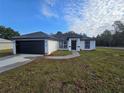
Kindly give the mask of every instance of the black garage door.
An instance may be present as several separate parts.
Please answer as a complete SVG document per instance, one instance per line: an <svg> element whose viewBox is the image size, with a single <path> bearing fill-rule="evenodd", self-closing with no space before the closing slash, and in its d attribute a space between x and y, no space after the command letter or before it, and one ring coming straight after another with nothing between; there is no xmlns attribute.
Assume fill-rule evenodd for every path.
<svg viewBox="0 0 124 93"><path fill-rule="evenodd" d="M16 41L16 50L17 54L21 53L26 54L44 54L45 50L44 45L44 40L39 40L41 41Z"/></svg>

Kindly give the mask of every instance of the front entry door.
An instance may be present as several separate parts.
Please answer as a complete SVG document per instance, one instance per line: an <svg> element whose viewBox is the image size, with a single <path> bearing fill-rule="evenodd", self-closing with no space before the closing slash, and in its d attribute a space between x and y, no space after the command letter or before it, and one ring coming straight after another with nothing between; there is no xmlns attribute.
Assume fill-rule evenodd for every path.
<svg viewBox="0 0 124 93"><path fill-rule="evenodd" d="M76 40L72 40L71 43L71 50L76 50Z"/></svg>

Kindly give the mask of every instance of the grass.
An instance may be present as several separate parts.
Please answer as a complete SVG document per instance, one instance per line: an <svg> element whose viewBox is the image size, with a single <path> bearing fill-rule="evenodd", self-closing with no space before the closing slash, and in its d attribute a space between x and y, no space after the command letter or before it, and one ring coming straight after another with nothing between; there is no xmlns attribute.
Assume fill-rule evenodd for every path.
<svg viewBox="0 0 124 93"><path fill-rule="evenodd" d="M64 56L72 54L72 52L67 50L59 50L54 52L49 56Z"/></svg>
<svg viewBox="0 0 124 93"><path fill-rule="evenodd" d="M4 50L0 50L0 57L9 56L7 55L12 55L12 50L11 49L8 49Z"/></svg>
<svg viewBox="0 0 124 93"><path fill-rule="evenodd" d="M29 64L20 67L6 72L1 74L0 77L0 93L124 93L124 50L104 49L100 49L100 48L95 51L82 51L80 52L81 56L77 58L66 60L50 60L42 58L39 58Z"/></svg>

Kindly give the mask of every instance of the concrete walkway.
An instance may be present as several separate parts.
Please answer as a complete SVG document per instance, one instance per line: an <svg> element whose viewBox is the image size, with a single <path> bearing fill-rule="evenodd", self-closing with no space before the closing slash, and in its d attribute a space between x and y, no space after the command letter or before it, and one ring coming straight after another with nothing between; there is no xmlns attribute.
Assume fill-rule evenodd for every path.
<svg viewBox="0 0 124 93"><path fill-rule="evenodd" d="M79 57L81 55L76 51L72 51L72 54L71 55L63 56L47 56L44 58L49 59L69 59Z"/></svg>
<svg viewBox="0 0 124 93"><path fill-rule="evenodd" d="M1 73L8 70L15 68L28 63L35 59L36 58L40 56L43 56L41 55L35 55L25 54L21 54L19 55L11 56L0 58L0 73Z"/></svg>

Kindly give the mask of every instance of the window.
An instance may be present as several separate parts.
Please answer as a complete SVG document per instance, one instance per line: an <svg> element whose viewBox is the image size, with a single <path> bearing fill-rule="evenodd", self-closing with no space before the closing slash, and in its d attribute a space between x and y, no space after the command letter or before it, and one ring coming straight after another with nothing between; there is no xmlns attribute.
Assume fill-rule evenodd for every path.
<svg viewBox="0 0 124 93"><path fill-rule="evenodd" d="M59 41L59 48L63 48L63 41Z"/></svg>
<svg viewBox="0 0 124 93"><path fill-rule="evenodd" d="M67 48L67 41L59 41L59 48Z"/></svg>
<svg viewBox="0 0 124 93"><path fill-rule="evenodd" d="M85 41L85 48L88 49L90 48L90 41Z"/></svg>
<svg viewBox="0 0 124 93"><path fill-rule="evenodd" d="M64 41L64 48L67 48L67 41Z"/></svg>

